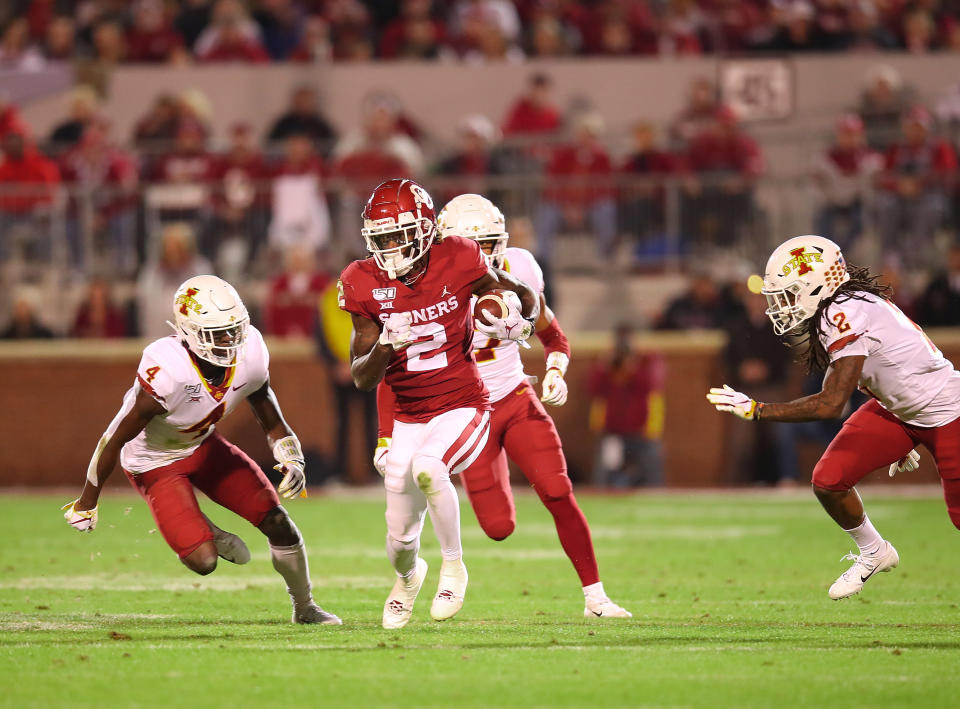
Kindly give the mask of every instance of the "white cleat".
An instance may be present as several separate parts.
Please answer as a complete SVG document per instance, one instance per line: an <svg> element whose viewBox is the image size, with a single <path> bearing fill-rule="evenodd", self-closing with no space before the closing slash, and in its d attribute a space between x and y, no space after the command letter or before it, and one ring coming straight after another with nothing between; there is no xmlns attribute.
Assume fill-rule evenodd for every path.
<svg viewBox="0 0 960 709"><path fill-rule="evenodd" d="M468 581L467 569L461 560L451 561L443 561L438 586L438 590L432 604L430 613L432 618L437 621L441 621L449 619L456 615L463 607L465 592Z"/></svg>
<svg viewBox="0 0 960 709"><path fill-rule="evenodd" d="M214 538L214 542L217 550L218 556L230 562L240 565L248 563L251 559L251 555L247 546L241 538L236 535L213 526Z"/></svg>
<svg viewBox="0 0 960 709"><path fill-rule="evenodd" d="M885 541L876 555L861 555L847 554L842 560L853 560L854 564L835 581L828 590L829 597L834 600L839 600L859 593L868 579L878 572L888 572L899 565L899 555L890 542Z"/></svg>
<svg viewBox="0 0 960 709"><path fill-rule="evenodd" d="M337 616L331 613L325 611L315 603L312 602L306 605L294 608L292 622L296 624L313 624L342 625L342 620Z"/></svg>
<svg viewBox="0 0 960 709"><path fill-rule="evenodd" d="M632 613L621 607L616 604L607 597L603 596L604 597L594 598L586 597L585 602L584 617L589 618L632 618Z"/></svg>
<svg viewBox="0 0 960 709"><path fill-rule="evenodd" d="M399 629L404 627L411 619L414 603L426 577L428 566L425 560L418 558L416 562L414 574L408 580L399 576L384 606L382 621L383 629Z"/></svg>

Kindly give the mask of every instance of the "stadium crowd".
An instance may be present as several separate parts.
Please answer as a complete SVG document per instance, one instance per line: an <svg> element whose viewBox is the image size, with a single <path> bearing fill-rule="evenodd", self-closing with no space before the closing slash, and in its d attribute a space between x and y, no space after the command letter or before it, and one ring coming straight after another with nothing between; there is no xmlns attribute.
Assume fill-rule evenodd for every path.
<svg viewBox="0 0 960 709"><path fill-rule="evenodd" d="M77 59L102 63L262 62L279 61L310 62L406 59L481 61L518 61L526 57L655 55L668 56L712 53L899 50L917 53L960 50L960 5L951 0L654 0L402 0L398 2L347 0L82 0L10 0L0 12L0 66L35 66L41 62Z"/></svg>

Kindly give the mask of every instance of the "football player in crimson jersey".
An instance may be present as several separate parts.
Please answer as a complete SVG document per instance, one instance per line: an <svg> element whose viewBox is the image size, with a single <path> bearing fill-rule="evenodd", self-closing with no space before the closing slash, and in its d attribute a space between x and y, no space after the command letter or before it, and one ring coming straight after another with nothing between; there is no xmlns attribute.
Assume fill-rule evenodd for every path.
<svg viewBox="0 0 960 709"><path fill-rule="evenodd" d="M357 387L371 391L384 378L397 396L392 448L385 460L387 553L398 576L384 606L383 627L400 628L409 622L428 564L417 556L425 511L429 509L443 559L431 615L436 621L450 618L461 609L468 577L462 558L458 497L449 477L467 468L480 455L489 434L490 404L472 355L474 323L471 296L503 288L508 312L501 320L490 316L480 327L489 338L524 341L533 331L540 309L536 292L506 272L489 267L476 241L455 237L439 241L432 198L417 182L396 178L378 186L364 208L362 233L372 257L350 264L341 274L341 307L352 314L351 370Z"/></svg>
<svg viewBox="0 0 960 709"><path fill-rule="evenodd" d="M481 528L491 538L500 542L515 530L516 514L509 479L507 455L516 462L554 518L561 544L576 570L583 587L586 617L629 618L633 615L607 598L599 574L589 526L573 495L559 436L542 403L561 407L567 400L567 386L564 379L570 356L569 343L543 296L544 283L541 269L529 251L507 246L509 237L502 212L489 200L477 194L463 194L450 201L437 217L441 237L462 236L477 240L490 266L507 271L535 289L540 298L540 315L534 330L546 349L546 373L539 401L523 369L518 342L495 340L478 331L473 338L474 355L482 378L489 391L492 408L490 434L480 456L460 475ZM394 397L387 383L381 382L378 391L380 437L374 459L375 467L383 474L383 462L390 447L394 413Z"/></svg>
<svg viewBox="0 0 960 709"><path fill-rule="evenodd" d="M218 556L234 563L246 564L251 556L241 538L217 528L201 511L192 487L256 526L268 538L273 566L285 580L293 605L293 623L340 624L340 618L322 609L313 601L306 552L301 536L263 472L248 456L213 430L216 422L246 399L267 436L283 478L277 490L288 500L305 490L304 459L298 439L283 418L269 382L268 352L260 333L250 325L246 309L233 287L212 274L188 278L179 288L174 298L174 335L157 340L145 348L133 386L125 395L122 407L101 438L88 467L86 482L79 498L64 506L66 519L77 531L90 532L97 526L100 491L119 461L129 480L146 501L164 539L189 569L203 576L216 570Z"/></svg>
<svg viewBox="0 0 960 709"><path fill-rule="evenodd" d="M812 478L814 492L829 515L849 534L859 548L859 555L847 555L854 563L830 587L829 596L836 600L856 594L875 573L893 570L900 562L896 549L881 537L866 514L855 484L872 471L889 465L889 474L916 469L919 457L914 448L921 443L929 449L937 463L950 520L960 529L960 374L920 329L886 298L889 291L863 268L848 267L837 245L824 237L809 235L790 239L775 250L766 265L763 288L769 306L767 312L778 335L805 335L810 370L827 370L822 392L786 403L761 403L728 387L711 389L707 397L716 408L747 420L806 421L838 418L856 386L873 397L849 417L816 466Z"/></svg>

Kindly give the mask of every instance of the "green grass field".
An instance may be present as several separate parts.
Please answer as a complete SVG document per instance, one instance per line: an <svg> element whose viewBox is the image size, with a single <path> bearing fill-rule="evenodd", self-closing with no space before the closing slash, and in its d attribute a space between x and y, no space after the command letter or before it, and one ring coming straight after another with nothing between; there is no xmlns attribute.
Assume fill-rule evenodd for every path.
<svg viewBox="0 0 960 709"><path fill-rule="evenodd" d="M197 577L183 568L161 540L140 498L112 493L101 507L100 527L91 535L76 534L59 517L60 497L0 495L0 707L243 707L249 706L548 707L949 707L958 705L956 670L960 662L960 578L956 563L960 542L933 490L929 498L907 499L866 494L870 516L901 553L901 568L872 580L859 598L835 604L826 597L826 587L845 567L839 559L851 546L808 495L670 495L580 498L592 525L603 578L611 596L634 612L633 621L586 621L578 581L558 546L549 516L534 497L518 499L518 530L506 543L489 542L464 507L464 540L471 581L464 610L451 622L436 624L427 615L440 561L429 525L423 552L432 568L412 623L401 632L381 630L378 619L393 576L383 553L383 509L379 499L312 497L289 506L308 543L316 598L344 619L343 627L291 626L287 596L256 531L217 507L210 512L215 521L245 537L255 555L247 567L223 563L211 577Z"/></svg>

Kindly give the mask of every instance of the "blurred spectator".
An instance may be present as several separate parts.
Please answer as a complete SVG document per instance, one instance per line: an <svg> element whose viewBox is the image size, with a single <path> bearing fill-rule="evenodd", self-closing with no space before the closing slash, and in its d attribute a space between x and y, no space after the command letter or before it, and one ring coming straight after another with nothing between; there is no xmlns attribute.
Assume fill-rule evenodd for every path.
<svg viewBox="0 0 960 709"><path fill-rule="evenodd" d="M307 18L304 24L303 33L299 43L290 56L291 61L307 63L327 63L333 58L333 48L330 36L330 28L328 22L321 16L315 15Z"/></svg>
<svg viewBox="0 0 960 709"><path fill-rule="evenodd" d="M721 106L715 113L715 118L708 127L691 141L686 156L686 165L696 178L688 182L686 206L684 210L684 234L693 238L701 245L729 246L735 242L752 217L754 182L763 170L763 159L757 143L741 130L735 114L729 107Z"/></svg>
<svg viewBox="0 0 960 709"><path fill-rule="evenodd" d="M19 70L35 70L41 67L44 62L43 56L37 46L32 43L29 31L29 23L25 17L17 17L7 25L0 36L0 67Z"/></svg>
<svg viewBox="0 0 960 709"><path fill-rule="evenodd" d="M213 3L212 0L179 0L179 11L174 20L174 27L183 38L186 47L191 48L195 47L197 40L210 23L211 13Z"/></svg>
<svg viewBox="0 0 960 709"><path fill-rule="evenodd" d="M643 240L665 230L665 187L662 181L680 171L680 159L673 154L657 147L653 125L646 121L637 121L632 128L633 149L621 168L625 181L620 191L619 223L621 232L635 235Z"/></svg>
<svg viewBox="0 0 960 709"><path fill-rule="evenodd" d="M444 182L443 201L448 201L459 193L489 194L486 177L495 174L502 174L505 170L501 156L496 149L497 131L492 122L485 116L473 113L460 121L458 128L460 143L458 150L441 161L437 168L437 174L447 177L463 179L451 179ZM488 195L496 202L495 195Z"/></svg>
<svg viewBox="0 0 960 709"><path fill-rule="evenodd" d="M38 152L25 136L16 132L10 132L3 137L0 143L4 157L0 164L0 263L8 258L14 242L20 233L25 233L28 251L44 262L49 260L52 235L48 227L37 222L49 216L49 210L53 206L60 177L56 164Z"/></svg>
<svg viewBox="0 0 960 709"><path fill-rule="evenodd" d="M51 20L47 28L43 50L47 60L62 61L69 61L75 58L77 52L76 41L76 29L74 20L67 16L59 15Z"/></svg>
<svg viewBox="0 0 960 709"><path fill-rule="evenodd" d="M813 3L808 0L787 0L778 4L773 4L773 14L778 26L777 32L765 48L772 51L783 52L801 52L821 49L816 34L815 11Z"/></svg>
<svg viewBox="0 0 960 709"><path fill-rule="evenodd" d="M261 0L257 5L252 17L259 26L263 44L272 59L278 61L285 61L298 46L302 35L305 16L302 4L293 0Z"/></svg>
<svg viewBox="0 0 960 709"><path fill-rule="evenodd" d="M913 102L913 91L905 85L897 71L888 65L877 65L868 74L864 89L861 95L857 111L863 120L867 137L867 143L871 148L883 150L895 142L899 134L901 117Z"/></svg>
<svg viewBox="0 0 960 709"><path fill-rule="evenodd" d="M270 173L254 141L251 127L245 123L238 123L231 126L228 150L213 163L212 176L214 182L214 215L209 238L204 240L202 252L220 266L218 270L226 275L239 271L255 258L266 232L268 201L268 190L265 183Z"/></svg>
<svg viewBox="0 0 960 709"><path fill-rule="evenodd" d="M396 98L385 94L375 94L365 100L363 109L364 113L362 127L347 134L337 143L334 152L334 158L341 163L351 156L362 155L386 155L401 161L406 167L406 176L416 176L422 173L424 166L424 159L421 149L402 129L400 122L400 108Z"/></svg>
<svg viewBox="0 0 960 709"><path fill-rule="evenodd" d="M706 18L694 0L668 0L664 9L658 26L659 34L657 45L657 54L670 56L683 55L698 55L702 53L701 37L706 31Z"/></svg>
<svg viewBox="0 0 960 709"><path fill-rule="evenodd" d="M936 275L930 282L917 303L917 315L920 325L927 327L950 327L960 325L960 246L954 245L950 249L946 263L947 270Z"/></svg>
<svg viewBox="0 0 960 709"><path fill-rule="evenodd" d="M125 56L126 50L123 27L119 21L109 20L98 23L92 30L92 38L93 58L95 62L105 69L109 69L123 60Z"/></svg>
<svg viewBox="0 0 960 709"><path fill-rule="evenodd" d="M685 293L669 302L656 327L662 330L699 330L721 328L726 318L726 310L718 286L707 272L698 272L691 276L689 289Z"/></svg>
<svg viewBox="0 0 960 709"><path fill-rule="evenodd" d="M3 89L0 89L0 142L9 134L16 133L26 137L30 135L29 128L21 116L18 107L9 100L8 96Z"/></svg>
<svg viewBox="0 0 960 709"><path fill-rule="evenodd" d="M139 150L148 152L170 147L176 137L179 125L179 115L177 101L175 97L169 94L159 94L146 114L136 124L133 137L134 144Z"/></svg>
<svg viewBox="0 0 960 709"><path fill-rule="evenodd" d="M351 448L351 433L357 428L351 421L351 412L357 408L362 417L364 450L369 450L377 444L377 409L375 392L362 392L353 383L350 366L350 345L352 333L351 315L338 306L338 288L332 284L317 299L318 324L316 334L319 356L326 365L335 407L333 414L335 425L333 456L328 477L343 479L347 474ZM363 467L368 476L375 477L370 465Z"/></svg>
<svg viewBox="0 0 960 709"><path fill-rule="evenodd" d="M162 221L189 221L197 233L203 233L209 215L210 203L210 184L214 174L216 157L207 151L203 127L192 121L180 121L172 151L156 157L148 174L153 183L147 195Z"/></svg>
<svg viewBox="0 0 960 709"><path fill-rule="evenodd" d="M42 324L37 315L40 301L40 294L35 288L28 286L19 286L15 291L10 322L7 327L0 335L0 339L6 340L23 339L48 339L54 337L52 331Z"/></svg>
<svg viewBox="0 0 960 709"><path fill-rule="evenodd" d="M67 101L68 111L68 118L54 127L48 140L53 151L58 152L71 148L79 141L86 127L96 116L99 102L96 92L91 86L81 84L70 91Z"/></svg>
<svg viewBox="0 0 960 709"><path fill-rule="evenodd" d="M286 112L276 119L267 135L267 141L284 141L293 134L306 135L311 138L322 155L326 156L330 154L336 137L336 132L320 111L318 92L312 85L303 85L296 88L292 94L290 104Z"/></svg>
<svg viewBox="0 0 960 709"><path fill-rule="evenodd" d="M308 136L293 134L284 142L284 158L275 171L272 199L272 218L269 228L268 241L274 251L282 253L296 245L315 251L325 246L329 242L331 225L329 211L323 189L323 165L321 159L315 154L312 142Z"/></svg>
<svg viewBox="0 0 960 709"><path fill-rule="evenodd" d="M814 171L815 183L820 192L821 205L815 220L817 233L838 243L843 251L848 251L863 231L863 213L866 195L874 176L883 166L883 157L866 146L865 135L862 120L855 114L845 114L838 119L835 126L834 145L817 158Z"/></svg>
<svg viewBox="0 0 960 709"><path fill-rule="evenodd" d="M676 117L671 121L669 129L669 137L675 149L685 149L690 141L705 130L715 119L718 107L716 87L710 79L703 77L698 77L691 84L686 105Z"/></svg>
<svg viewBox="0 0 960 709"><path fill-rule="evenodd" d="M929 11L920 7L916 7L903 15L902 24L902 32L905 49L912 54L922 54L930 52L935 48L937 31L935 20Z"/></svg>
<svg viewBox="0 0 960 709"><path fill-rule="evenodd" d="M185 223L175 222L166 224L161 232L158 252L147 261L137 280L136 291L139 335L144 338L153 340L171 333L166 321L170 318L171 307L177 288L190 276L213 273L211 263L196 253L194 233L191 227Z"/></svg>
<svg viewBox="0 0 960 709"><path fill-rule="evenodd" d="M437 59L446 41L446 31L444 23L432 16L432 0L402 0L400 4L400 15L386 26L380 37L379 50L379 57L385 59Z"/></svg>
<svg viewBox="0 0 960 709"><path fill-rule="evenodd" d="M766 299L758 294L743 293L740 299L744 315L732 319L726 324L727 343L722 357L726 371L724 380L737 390L747 392L758 401L780 401L792 398L788 389L789 366L792 358L791 352L774 332L766 315ZM756 426L730 427L726 433L730 448L727 452L727 483L776 483L794 481L798 478L797 451L790 424L760 421Z"/></svg>
<svg viewBox="0 0 960 709"><path fill-rule="evenodd" d="M553 101L553 82L547 74L538 73L531 76L524 94L512 105L503 124L503 136L539 134L555 134L561 126L561 115Z"/></svg>
<svg viewBox="0 0 960 709"><path fill-rule="evenodd" d="M332 280L330 275L318 269L313 250L303 245L292 245L284 255L284 270L271 283L265 306L266 333L287 338L314 336L317 318L317 305L320 294L330 286Z"/></svg>
<svg viewBox="0 0 960 709"><path fill-rule="evenodd" d="M132 276L137 267L136 222L138 173L135 159L118 147L110 144L107 133L108 127L104 122L92 121L87 125L77 146L63 156L60 163L63 178L73 189L73 201L67 217L67 237L74 265L91 266L84 259L86 245L94 246L105 240L108 248L94 249L96 253L109 253L111 271L120 276ZM89 240L83 238L84 231L89 235Z"/></svg>
<svg viewBox="0 0 960 709"><path fill-rule="evenodd" d="M627 325L618 325L615 332L613 351L607 356L597 361L589 375L588 388L591 398L590 422L592 430L600 435L592 484L612 487L659 486L664 484L661 444L665 411L664 403L665 363L659 354L635 352L632 346L632 330Z"/></svg>
<svg viewBox="0 0 960 709"><path fill-rule="evenodd" d="M260 30L258 25L249 16L243 3L238 0L215 0L211 8L208 22L203 29L193 45L193 52L199 58L212 50L219 44L225 28L232 37L233 41L238 41L242 44L258 45L265 56L266 52L262 48Z"/></svg>
<svg viewBox="0 0 960 709"><path fill-rule="evenodd" d="M126 43L127 47L126 60L130 62L150 63L183 62L187 59L183 39L167 17L162 0L138 0L134 5L132 26L126 35Z"/></svg>
<svg viewBox="0 0 960 709"><path fill-rule="evenodd" d="M553 186L545 190L536 210L537 256L548 263L555 250L555 236L562 227L574 230L588 229L595 241L598 253L603 257L609 257L616 247L617 231L617 215L613 182L613 167L608 153L600 141L600 135L604 129L602 118L596 113L584 113L575 120L573 142L557 147L547 168L548 177Z"/></svg>
<svg viewBox="0 0 960 709"><path fill-rule="evenodd" d="M70 333L70 337L81 338L121 338L127 336L127 323L124 311L115 305L112 299L108 281L102 278L97 278L90 281L86 295L78 307Z"/></svg>
<svg viewBox="0 0 960 709"><path fill-rule="evenodd" d="M573 43L565 26L556 16L544 16L534 21L531 25L529 32L529 53L535 57L551 57L564 56L571 53Z"/></svg>
<svg viewBox="0 0 960 709"><path fill-rule="evenodd" d="M458 0L454 6L451 15L451 32L454 37L454 41L465 61L471 62L505 60L518 61L523 60L523 53L518 45L521 29L520 21L515 5L507 0Z"/></svg>
<svg viewBox="0 0 960 709"><path fill-rule="evenodd" d="M206 63L225 62L266 63L271 59L258 39L249 37L243 30L243 25L241 21L232 17L218 21L216 34L206 49L197 54L197 61ZM202 36L198 43L202 43Z"/></svg>
<svg viewBox="0 0 960 709"><path fill-rule="evenodd" d="M884 246L888 251L899 254L908 266L919 266L936 257L931 248L935 233L944 219L947 195L957 179L957 157L949 143L931 136L932 118L925 108L919 106L911 109L902 121L903 139L887 150L885 170L880 179L882 189L877 196L878 226Z"/></svg>

